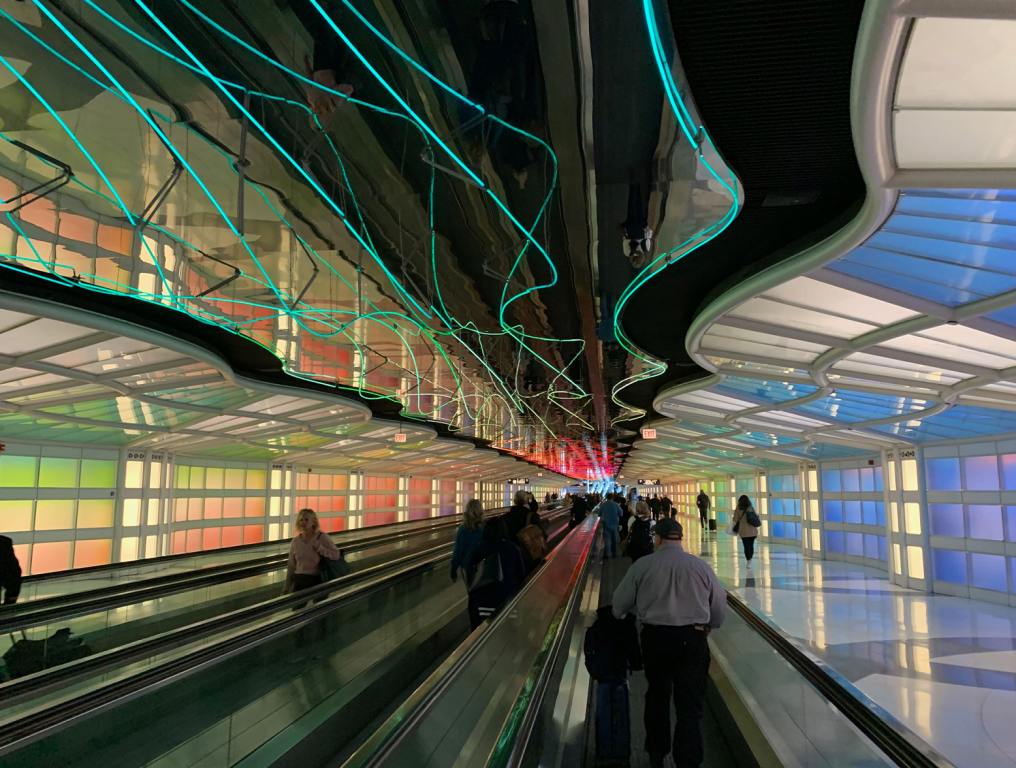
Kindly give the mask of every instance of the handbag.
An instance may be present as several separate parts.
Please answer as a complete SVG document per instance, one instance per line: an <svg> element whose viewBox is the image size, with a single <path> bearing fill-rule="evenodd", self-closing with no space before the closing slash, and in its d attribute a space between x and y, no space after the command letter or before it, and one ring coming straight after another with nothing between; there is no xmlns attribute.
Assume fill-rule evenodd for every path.
<svg viewBox="0 0 1016 768"><path fill-rule="evenodd" d="M504 578L500 555L496 552L487 556L482 562L479 568L477 568L472 581L469 585L468 591L472 592L486 586L497 583L501 583Z"/></svg>
<svg viewBox="0 0 1016 768"><path fill-rule="evenodd" d="M321 556L319 560L319 572L322 583L347 576L351 571L350 567L340 552L339 557L334 560Z"/></svg>

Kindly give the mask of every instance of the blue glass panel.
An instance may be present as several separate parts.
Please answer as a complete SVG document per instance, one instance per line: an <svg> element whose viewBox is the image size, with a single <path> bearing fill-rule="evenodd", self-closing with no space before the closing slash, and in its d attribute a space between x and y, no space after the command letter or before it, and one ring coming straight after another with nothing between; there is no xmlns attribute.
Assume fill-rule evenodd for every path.
<svg viewBox="0 0 1016 768"><path fill-rule="evenodd" d="M784 500L781 498L774 498L770 500L770 513L773 515L783 515L783 504Z"/></svg>
<svg viewBox="0 0 1016 768"><path fill-rule="evenodd" d="M836 553L844 553L846 548L844 532L839 531L826 531L826 545L828 551Z"/></svg>
<svg viewBox="0 0 1016 768"><path fill-rule="evenodd" d="M836 469L822 469L822 488L824 493L837 493L842 491L840 470Z"/></svg>
<svg viewBox="0 0 1016 768"><path fill-rule="evenodd" d="M864 556L863 536L859 533L849 532L846 535L846 548L847 554L862 557Z"/></svg>
<svg viewBox="0 0 1016 768"><path fill-rule="evenodd" d="M884 490L883 477L883 471L881 465L876 465L874 468L874 486L873 490L876 492L881 492Z"/></svg>
<svg viewBox="0 0 1016 768"><path fill-rule="evenodd" d="M860 524L862 520L861 515L861 506L859 501L843 501L844 515L844 523Z"/></svg>
<svg viewBox="0 0 1016 768"><path fill-rule="evenodd" d="M841 471L842 476L843 492L860 492L860 487L859 470L855 468L850 469L845 469Z"/></svg>
<svg viewBox="0 0 1016 768"><path fill-rule="evenodd" d="M886 527L886 514L884 502L878 501L880 502L875 502L876 507L877 525L881 527Z"/></svg>
<svg viewBox="0 0 1016 768"><path fill-rule="evenodd" d="M964 458L965 490L995 491L999 489L998 459L994 454L985 456L973 456Z"/></svg>
<svg viewBox="0 0 1016 768"><path fill-rule="evenodd" d="M968 505L967 509L970 538L999 541L1003 540L1002 509L997 505Z"/></svg>
<svg viewBox="0 0 1016 768"><path fill-rule="evenodd" d="M1006 573L1005 558L1000 555L996 555L977 553L970 553L971 573L971 585L979 588L998 591L1006 591Z"/></svg>
<svg viewBox="0 0 1016 768"><path fill-rule="evenodd" d="M962 438L1016 431L1016 413L986 408L960 405L926 418L910 420L891 425L882 425L871 427L876 430L918 441L934 439ZM910 421L917 421L916 425Z"/></svg>
<svg viewBox="0 0 1016 768"><path fill-rule="evenodd" d="M862 524L874 526L878 524L876 509L876 502L872 501L861 501L862 513Z"/></svg>
<svg viewBox="0 0 1016 768"><path fill-rule="evenodd" d="M961 490L959 458L931 458L926 460L926 476L928 490Z"/></svg>
<svg viewBox="0 0 1016 768"><path fill-rule="evenodd" d="M1005 506L1007 533L1007 541L1016 541L1016 506Z"/></svg>
<svg viewBox="0 0 1016 768"><path fill-rule="evenodd" d="M958 504L950 504L930 503L928 507L932 534L937 535L963 538L965 536L962 505Z"/></svg>
<svg viewBox="0 0 1016 768"><path fill-rule="evenodd" d="M967 585L966 560L966 553L960 551L935 549L933 553L934 571L934 579L963 585Z"/></svg>
<svg viewBox="0 0 1016 768"><path fill-rule="evenodd" d="M860 469L860 490L863 492L875 492L875 467L864 467Z"/></svg>
<svg viewBox="0 0 1016 768"><path fill-rule="evenodd" d="M985 295L963 290L957 290L945 285L927 282L919 278L907 275L903 272L881 268L887 260L885 251L862 248L852 254L850 258L830 263L826 268L867 282L890 287L897 291L930 301L952 307L987 297Z"/></svg>
<svg viewBox="0 0 1016 768"><path fill-rule="evenodd" d="M884 562L888 562L888 544L885 536L877 536L878 544L878 559Z"/></svg>
<svg viewBox="0 0 1016 768"><path fill-rule="evenodd" d="M871 534L864 534L864 556L873 559L878 559L879 554L878 541L878 536Z"/></svg>
<svg viewBox="0 0 1016 768"><path fill-rule="evenodd" d="M1005 454L1000 457L1002 465L1003 486L1005 490L1016 490L1016 454Z"/></svg>
<svg viewBox="0 0 1016 768"><path fill-rule="evenodd" d="M826 500L823 503L823 515L826 521L840 523L843 521L842 501Z"/></svg>
<svg viewBox="0 0 1016 768"><path fill-rule="evenodd" d="M782 521L773 521L770 526L770 535L774 538L782 538L784 535L784 531L787 524Z"/></svg>
<svg viewBox="0 0 1016 768"><path fill-rule="evenodd" d="M747 377L730 376L726 378L719 384L711 388L712 391L731 397L743 399L749 399L764 403L780 403L807 396L815 392L817 388L813 385L799 384L787 382L763 380Z"/></svg>

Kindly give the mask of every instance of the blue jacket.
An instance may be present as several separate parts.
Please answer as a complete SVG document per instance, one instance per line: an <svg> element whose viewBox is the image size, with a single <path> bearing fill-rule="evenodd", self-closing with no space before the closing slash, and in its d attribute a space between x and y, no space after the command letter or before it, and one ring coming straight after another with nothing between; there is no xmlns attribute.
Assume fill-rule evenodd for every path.
<svg viewBox="0 0 1016 768"><path fill-rule="evenodd" d="M472 574L476 568L470 564L471 555L481 540L482 536L482 528L468 529L464 526L460 526L457 530L451 562L451 578L455 578L459 569L464 567L467 586L472 579Z"/></svg>
<svg viewBox="0 0 1016 768"><path fill-rule="evenodd" d="M601 519L604 528L617 531L622 514L621 507L611 500L605 500L598 505L598 513Z"/></svg>

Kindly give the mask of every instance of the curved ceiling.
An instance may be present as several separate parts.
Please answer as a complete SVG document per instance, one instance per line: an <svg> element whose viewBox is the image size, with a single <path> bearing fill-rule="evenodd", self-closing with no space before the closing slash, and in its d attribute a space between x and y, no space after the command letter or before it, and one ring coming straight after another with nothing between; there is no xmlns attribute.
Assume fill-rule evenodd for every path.
<svg viewBox="0 0 1016 768"><path fill-rule="evenodd" d="M1016 195L998 185L1000 168L1011 173L1016 161L1002 127L1016 108L984 83L985 73L1016 68L1016 21L961 18L977 9L955 7L954 15L915 19L889 3L869 3L855 71L853 121L868 185L867 204L856 220L836 236L727 292L696 319L688 338L691 358L715 374L704 381L670 388L656 398L656 409L670 418L658 423L659 441L641 441L625 466L625 472L684 475L747 471L762 464L870 454L881 449L1016 433L1016 288L1011 256L1016 245ZM936 151L942 136L950 137L948 151Z"/></svg>

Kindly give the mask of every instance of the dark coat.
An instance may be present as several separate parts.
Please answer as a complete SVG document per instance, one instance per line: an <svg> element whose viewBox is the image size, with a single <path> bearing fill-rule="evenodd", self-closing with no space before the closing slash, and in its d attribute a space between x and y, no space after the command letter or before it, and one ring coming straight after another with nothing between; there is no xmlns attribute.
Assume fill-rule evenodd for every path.
<svg viewBox="0 0 1016 768"><path fill-rule="evenodd" d="M591 677L598 682L627 682L630 671L642 669L643 663L634 616L630 615L622 619L614 618L610 604L598 608L596 621L586 632L584 644L585 665Z"/></svg>

